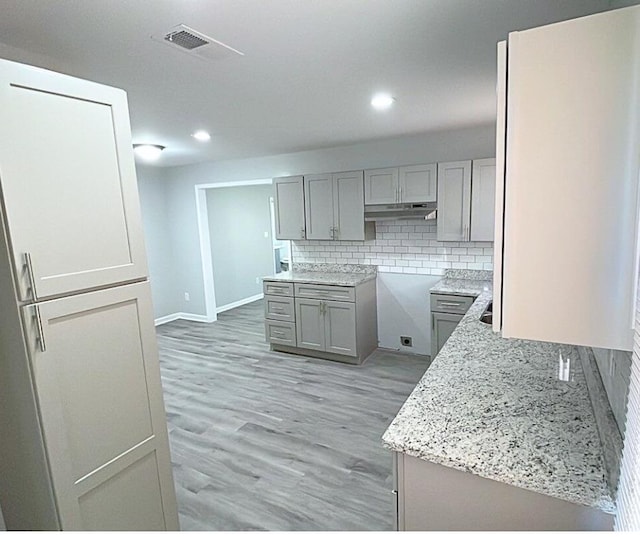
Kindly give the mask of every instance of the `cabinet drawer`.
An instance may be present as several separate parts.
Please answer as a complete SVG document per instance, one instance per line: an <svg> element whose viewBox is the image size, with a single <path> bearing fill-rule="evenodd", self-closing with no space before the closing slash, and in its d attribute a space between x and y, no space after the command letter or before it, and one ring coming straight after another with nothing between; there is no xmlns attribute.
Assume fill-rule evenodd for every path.
<svg viewBox="0 0 640 537"><path fill-rule="evenodd" d="M294 299L291 297L280 297L268 295L265 295L264 301L265 309L265 316L267 319L283 321L294 322L295 320Z"/></svg>
<svg viewBox="0 0 640 537"><path fill-rule="evenodd" d="M295 296L302 298L312 298L332 300L346 301L355 302L355 287L349 287L315 284L295 284Z"/></svg>
<svg viewBox="0 0 640 537"><path fill-rule="evenodd" d="M263 281L263 286L264 294L267 295L293 296L293 284L285 282Z"/></svg>
<svg viewBox="0 0 640 537"><path fill-rule="evenodd" d="M295 323L280 321L276 321L268 319L265 322L266 340L271 343L293 346L296 346L297 342L296 335Z"/></svg>
<svg viewBox="0 0 640 537"><path fill-rule="evenodd" d="M430 306L432 312L455 313L462 314L466 313L475 299L473 296L464 296L456 295L431 293L430 298Z"/></svg>

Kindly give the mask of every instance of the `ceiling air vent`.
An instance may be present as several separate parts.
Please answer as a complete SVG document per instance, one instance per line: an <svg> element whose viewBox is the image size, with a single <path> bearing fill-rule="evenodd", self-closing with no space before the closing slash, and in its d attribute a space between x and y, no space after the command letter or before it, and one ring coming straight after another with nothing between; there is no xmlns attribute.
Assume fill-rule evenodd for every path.
<svg viewBox="0 0 640 537"><path fill-rule="evenodd" d="M170 46L176 50L204 60L217 60L232 56L243 55L243 53L221 42L191 28L182 24L171 29L165 34L161 36L157 35L150 36L154 41L163 43Z"/></svg>
<svg viewBox="0 0 640 537"><path fill-rule="evenodd" d="M210 44L210 42L186 29L180 29L182 30L172 31L164 36L164 40L188 50L192 50L199 47Z"/></svg>

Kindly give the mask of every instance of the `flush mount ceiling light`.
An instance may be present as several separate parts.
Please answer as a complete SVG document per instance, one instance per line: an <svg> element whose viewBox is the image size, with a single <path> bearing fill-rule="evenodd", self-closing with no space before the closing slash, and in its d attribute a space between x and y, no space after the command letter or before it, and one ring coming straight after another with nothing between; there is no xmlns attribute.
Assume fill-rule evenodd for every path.
<svg viewBox="0 0 640 537"><path fill-rule="evenodd" d="M165 148L165 146L153 144L134 144L133 147L135 154L145 161L154 161L158 159Z"/></svg>
<svg viewBox="0 0 640 537"><path fill-rule="evenodd" d="M385 93L380 93L373 96L371 100L371 105L374 109L379 110L385 110L391 107L396 100L390 95Z"/></svg>
<svg viewBox="0 0 640 537"><path fill-rule="evenodd" d="M198 130L192 134L192 137L199 141L209 141L211 137L209 133L203 130Z"/></svg>

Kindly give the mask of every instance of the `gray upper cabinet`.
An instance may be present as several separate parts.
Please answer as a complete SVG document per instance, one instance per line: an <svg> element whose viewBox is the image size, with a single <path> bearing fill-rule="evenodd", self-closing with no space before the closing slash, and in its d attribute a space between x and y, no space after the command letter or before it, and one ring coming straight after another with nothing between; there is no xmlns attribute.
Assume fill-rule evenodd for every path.
<svg viewBox="0 0 640 537"><path fill-rule="evenodd" d="M445 163L438 163L438 202L437 241L469 241L471 181L472 164L471 160Z"/></svg>
<svg viewBox="0 0 640 537"><path fill-rule="evenodd" d="M474 160L472 166L471 220L470 235L470 241L494 241L495 206L496 166L496 158L483 159Z"/></svg>
<svg viewBox="0 0 640 537"><path fill-rule="evenodd" d="M364 240L372 237L373 225L365 225L364 216L364 188L362 171L313 175L304 176L305 217L306 227L306 238L310 240Z"/></svg>
<svg viewBox="0 0 640 537"><path fill-rule="evenodd" d="M334 206L333 183L331 174L321 174L317 175L304 175L305 214L306 232L306 239L313 240L332 239L334 234Z"/></svg>
<svg viewBox="0 0 640 537"><path fill-rule="evenodd" d="M437 198L437 165L434 163L425 165L405 166L399 168L399 201L403 203L412 203L435 202Z"/></svg>
<svg viewBox="0 0 640 537"><path fill-rule="evenodd" d="M405 203L420 203L432 201L436 201L437 193L437 164L432 164L408 166L397 168L390 168L365 170L365 205Z"/></svg>
<svg viewBox="0 0 640 537"><path fill-rule="evenodd" d="M334 239L343 240L362 240L372 238L364 220L364 194L363 171L332 174L333 192L334 232Z"/></svg>
<svg viewBox="0 0 640 537"><path fill-rule="evenodd" d="M392 204L398 202L398 197L399 185L398 178L399 172L398 168L387 168L381 169L365 170L364 174L365 188L365 204L369 205L382 204Z"/></svg>
<svg viewBox="0 0 640 537"><path fill-rule="evenodd" d="M275 214L276 238L280 240L290 240L303 239L306 237L305 228L304 193L302 176L274 178Z"/></svg>

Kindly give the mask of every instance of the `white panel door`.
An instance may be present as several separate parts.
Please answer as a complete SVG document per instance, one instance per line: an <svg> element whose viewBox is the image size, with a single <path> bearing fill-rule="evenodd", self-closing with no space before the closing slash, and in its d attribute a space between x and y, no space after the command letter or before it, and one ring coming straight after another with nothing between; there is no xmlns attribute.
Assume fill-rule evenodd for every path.
<svg viewBox="0 0 640 537"><path fill-rule="evenodd" d="M305 220L306 226L306 238L309 240L326 240L334 238L333 192L333 184L331 174L321 174L317 175L304 175Z"/></svg>
<svg viewBox="0 0 640 537"><path fill-rule="evenodd" d="M121 90L0 59L0 183L5 217L9 228L20 296L24 300L48 297L144 278L147 274L126 94Z"/></svg>
<svg viewBox="0 0 640 537"><path fill-rule="evenodd" d="M460 162L438 163L438 202L437 225L437 241L469 241L471 180L471 161L458 161Z"/></svg>
<svg viewBox="0 0 640 537"><path fill-rule="evenodd" d="M364 192L363 171L355 171L336 174L333 174L333 200L335 231L335 238L338 240L365 240L364 215Z"/></svg>
<svg viewBox="0 0 640 537"><path fill-rule="evenodd" d="M149 283L143 282L49 301L24 307L26 331L28 335L33 376L56 501L62 528L68 530L150 530L177 529L178 525L152 312Z"/></svg>
<svg viewBox="0 0 640 537"><path fill-rule="evenodd" d="M633 341L632 324L637 273L638 180L640 169L640 106L638 84L640 69L640 7L631 7L510 34L508 46L508 84L502 328L503 336L631 351Z"/></svg>
<svg viewBox="0 0 640 537"><path fill-rule="evenodd" d="M357 356L356 341L356 321L355 304L350 302L328 301L324 301L325 333L325 351L352 356Z"/></svg>
<svg viewBox="0 0 640 537"><path fill-rule="evenodd" d="M494 241L495 210L496 172L496 158L482 159L474 160L472 164L471 213L470 241L485 241L489 242Z"/></svg>
<svg viewBox="0 0 640 537"><path fill-rule="evenodd" d="M313 299L305 299L295 298L296 318L296 328L297 346L303 348L321 350L325 350L325 342L324 319L321 301Z"/></svg>
<svg viewBox="0 0 640 537"><path fill-rule="evenodd" d="M437 198L437 163L424 165L406 166L399 168L399 193L400 201L404 203L412 203L435 202Z"/></svg>
<svg viewBox="0 0 640 537"><path fill-rule="evenodd" d="M273 180L274 192L276 239L281 240L299 240L305 238L305 218L304 199L303 176L293 176L289 177L277 178Z"/></svg>
<svg viewBox="0 0 640 537"><path fill-rule="evenodd" d="M384 169L364 170L365 190L365 204L369 205L374 204L390 204L399 203L398 168L388 168Z"/></svg>

